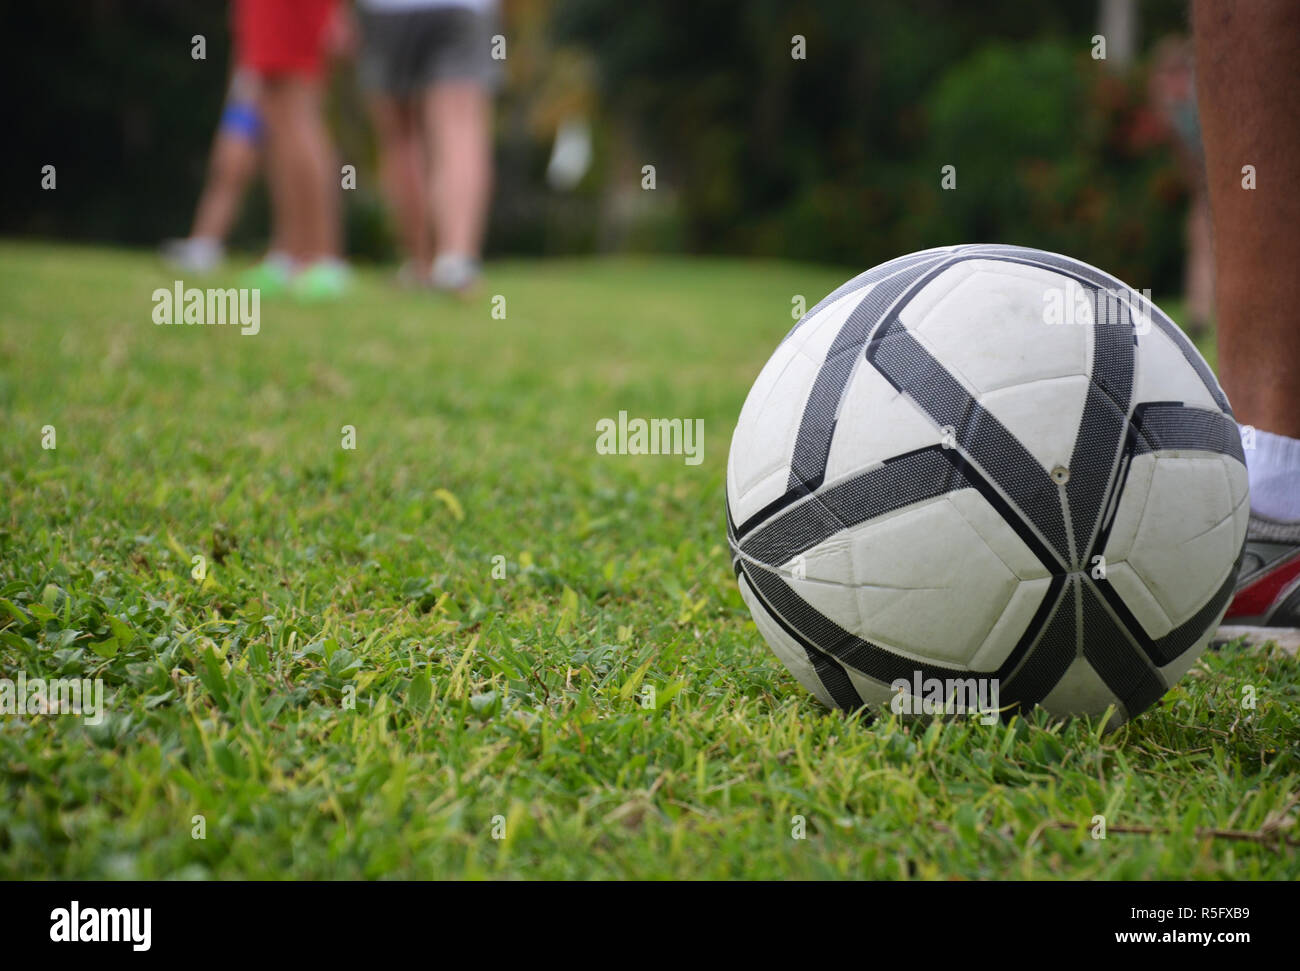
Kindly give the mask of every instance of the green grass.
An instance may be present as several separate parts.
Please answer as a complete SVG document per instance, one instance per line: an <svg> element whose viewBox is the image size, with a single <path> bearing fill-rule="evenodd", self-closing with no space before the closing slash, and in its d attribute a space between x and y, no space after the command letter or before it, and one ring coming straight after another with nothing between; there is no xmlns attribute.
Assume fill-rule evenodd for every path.
<svg viewBox="0 0 1300 971"><path fill-rule="evenodd" d="M1122 877L1300 877L1295 848L1276 841L1297 814L1297 662L1275 650L1211 652L1157 707L1110 736L1087 722L868 724L821 710L763 645L738 595L724 550L723 481L729 435L749 384L789 325L792 294L815 301L845 277L827 268L698 260L507 263L492 266L487 291L506 296L507 319L492 320L486 297L471 307L388 289L386 277L366 274L348 301L321 309L265 301L260 335L244 338L233 328L155 327L149 295L173 279L144 254L5 243L0 251L0 675L102 677L111 715L98 727L74 717L0 717L0 877ZM618 413L704 418L705 462L595 454L596 421ZM208 558L207 580L191 579L192 556ZM56 426L57 450L41 449L42 426ZM356 450L341 449L342 425L356 426ZM1094 814L1109 822L1107 839L1090 838ZM1257 688L1258 708L1240 707L1245 684ZM646 684L657 689L657 708L639 705ZM806 820L806 839L791 838L796 815Z"/></svg>

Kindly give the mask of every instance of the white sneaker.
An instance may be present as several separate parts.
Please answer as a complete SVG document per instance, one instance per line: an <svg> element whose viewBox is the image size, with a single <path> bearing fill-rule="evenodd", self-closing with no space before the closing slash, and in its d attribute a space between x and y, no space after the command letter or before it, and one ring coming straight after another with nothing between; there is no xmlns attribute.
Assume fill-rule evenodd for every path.
<svg viewBox="0 0 1300 971"><path fill-rule="evenodd" d="M207 237L192 237L181 239L172 239L164 241L161 248L163 259L177 270L199 273L211 273L220 266L224 259L224 248L220 241Z"/></svg>
<svg viewBox="0 0 1300 971"><path fill-rule="evenodd" d="M472 291L479 280L481 268L477 260L461 254L446 253L438 256L433 263L430 278L433 288L461 295L465 295Z"/></svg>

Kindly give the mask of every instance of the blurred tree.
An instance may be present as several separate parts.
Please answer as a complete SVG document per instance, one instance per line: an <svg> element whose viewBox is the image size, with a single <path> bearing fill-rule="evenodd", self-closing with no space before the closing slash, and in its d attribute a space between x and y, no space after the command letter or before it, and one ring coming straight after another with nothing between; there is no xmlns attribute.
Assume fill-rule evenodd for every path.
<svg viewBox="0 0 1300 971"><path fill-rule="evenodd" d="M911 249L973 239L1039 244L1054 239L1058 247L1113 267L1098 241L1109 228L1124 236L1139 279L1169 286L1172 262L1135 237L1168 235L1181 199L1176 191L1151 192L1152 173L1115 147L1104 125L1123 122L1091 103L1102 68L1088 57L1099 14L1096 0L1044 5L995 0L977 5L948 0L915 0L906 4L848 0L725 2L721 0L668 0L632 6L596 0L560 0L554 27L560 37L585 43L599 62L602 100L609 126L627 131L622 140L636 147L619 164L639 167L639 159L656 162L661 186L674 190L688 248L839 261L861 268ZM1142 9L1148 37L1184 22L1183 0L1147 0ZM940 164L956 165L959 189L945 194L940 188ZM793 36L804 37L806 58L791 57ZM628 179L627 172L610 171L608 180Z"/></svg>
<svg viewBox="0 0 1300 971"><path fill-rule="evenodd" d="M505 0L508 78L498 112L498 194L489 241L491 252L542 253L621 247L760 254L868 265L912 248L977 238L1055 246L1117 270L1121 261L1156 289L1176 278L1178 231L1167 228L1185 203L1178 176L1166 167L1162 145L1139 149L1130 132L1141 112L1131 73L1110 76L1086 56L1098 24L1099 0L1030 4L1015 0L908 0L663 0L637 5L608 0ZM7 150L0 157L7 190L0 231L149 244L187 227L226 85L229 53L228 4L217 0L48 0L0 7L11 73ZM363 177L347 201L351 251L380 256L390 251L380 209L363 176L372 149L347 68L338 79L334 110L341 148ZM574 112L592 117L592 169L569 194L548 189L544 177L555 129ZM1142 41L1186 28L1186 0L1139 0ZM265 228L255 209L236 240L259 241ZM958 191L939 190L939 164L957 166ZM40 191L40 166L58 165L58 190ZM656 192L639 188L644 164L656 165ZM194 34L207 38L206 60L190 58ZM806 58L792 58L793 36L803 36Z"/></svg>
<svg viewBox="0 0 1300 971"><path fill-rule="evenodd" d="M7 150L0 155L7 200L0 215L2 231L149 243L186 232L225 91L230 61L226 3L177 3L166 0L44 0L40 3L10 3L0 9L0 36L7 38L5 62L15 78L7 87ZM51 193L39 189L39 169L47 163L57 166L58 188ZM206 58L198 61L191 55L194 35L205 38Z"/></svg>

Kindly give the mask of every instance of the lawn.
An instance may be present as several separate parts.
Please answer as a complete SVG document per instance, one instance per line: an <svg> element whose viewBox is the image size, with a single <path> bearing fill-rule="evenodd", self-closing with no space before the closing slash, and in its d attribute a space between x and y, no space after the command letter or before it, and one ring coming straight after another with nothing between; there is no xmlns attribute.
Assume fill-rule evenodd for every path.
<svg viewBox="0 0 1300 971"><path fill-rule="evenodd" d="M76 717L0 716L0 877L253 878L1300 877L1293 824L1300 795L1300 664L1280 651L1234 645L1210 654L1155 708L1109 736L1088 722L873 724L821 710L762 643L737 592L726 555L723 484L729 435L750 382L789 326L794 294L812 304L849 274L825 267L692 259L494 263L482 298L468 305L392 289L385 272L362 271L355 295L324 308L265 299L257 336L229 328L154 325L151 292L173 280L147 253L0 243L0 676L103 678L109 715L97 726ZM704 419L704 457L598 455L596 423L619 415ZM505 319L492 317L492 296L504 296ZM44 426L54 426L56 449L42 448Z"/></svg>

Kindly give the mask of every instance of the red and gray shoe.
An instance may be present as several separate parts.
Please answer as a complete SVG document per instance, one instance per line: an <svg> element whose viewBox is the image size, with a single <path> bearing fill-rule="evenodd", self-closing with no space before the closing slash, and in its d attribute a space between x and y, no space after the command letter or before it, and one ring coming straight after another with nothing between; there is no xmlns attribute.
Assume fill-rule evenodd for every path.
<svg viewBox="0 0 1300 971"><path fill-rule="evenodd" d="M1275 641L1294 653L1300 645L1300 522L1281 522L1252 513L1249 520L1246 544L1238 577L1236 591L1215 639L1216 643L1223 643L1245 636L1252 642Z"/></svg>

